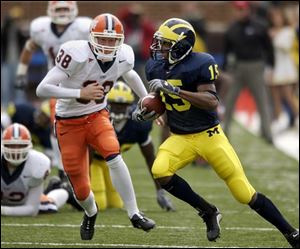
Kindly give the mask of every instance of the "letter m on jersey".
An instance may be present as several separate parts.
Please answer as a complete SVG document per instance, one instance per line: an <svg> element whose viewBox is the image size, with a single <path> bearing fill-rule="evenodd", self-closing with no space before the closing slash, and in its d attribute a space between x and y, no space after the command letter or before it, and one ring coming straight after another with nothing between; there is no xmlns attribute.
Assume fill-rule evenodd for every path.
<svg viewBox="0 0 300 249"><path fill-rule="evenodd" d="M206 131L209 135L209 137L211 137L215 134L219 134L220 133L218 129L218 127L213 128L215 129L211 129Z"/></svg>

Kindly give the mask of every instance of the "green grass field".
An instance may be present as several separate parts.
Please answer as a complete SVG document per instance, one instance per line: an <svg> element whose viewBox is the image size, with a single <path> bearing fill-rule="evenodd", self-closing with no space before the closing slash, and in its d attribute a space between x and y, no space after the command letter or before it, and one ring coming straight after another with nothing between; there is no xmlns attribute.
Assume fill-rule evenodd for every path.
<svg viewBox="0 0 300 249"><path fill-rule="evenodd" d="M226 248L230 247L267 248L289 248L288 244L280 233L271 225L262 219L246 205L239 204L231 195L223 181L219 179L213 169L190 165L177 173L183 177L189 182L194 190L219 207L223 215L221 238L216 242L207 241L206 236L205 225L189 205L170 196L177 209L177 212L166 212L160 209L156 201L155 188L137 145L123 155L130 170L139 206L144 213L156 221L157 228L148 233L133 228L124 210L117 210L109 209L100 213L97 219L95 235L92 241L80 241L79 228L83 213L72 210L70 206L66 206L56 214L42 215L35 217L24 217L20 218L6 217L1 217L1 247L35 248L42 247L48 248L53 247L65 248L76 247L138 247L207 248L215 247ZM269 197L279 208L283 214L294 226L299 227L299 165L297 161L288 157L273 147L265 144L263 140L253 136L235 123L232 130L231 142L239 156L249 180L256 189ZM154 125L153 136L154 142L158 146L158 128Z"/></svg>

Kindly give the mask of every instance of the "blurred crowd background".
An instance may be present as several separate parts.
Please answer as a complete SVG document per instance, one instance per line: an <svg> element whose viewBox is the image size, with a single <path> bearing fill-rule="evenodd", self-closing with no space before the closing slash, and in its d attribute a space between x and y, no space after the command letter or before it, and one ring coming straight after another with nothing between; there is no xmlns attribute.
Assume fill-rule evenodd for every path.
<svg viewBox="0 0 300 249"><path fill-rule="evenodd" d="M298 126L299 114L299 106L298 102L299 92L298 74L299 68L299 1L198 1L142 1L138 2L124 1L78 1L79 16L88 16L92 18L102 13L111 13L117 16L124 25L125 33L125 42L133 47L136 57L135 68L145 82L144 65L149 56L149 48L155 31L164 20L173 17L183 18L192 24L197 34L195 51L207 52L213 55L218 63L221 75L216 83L221 101L219 112L221 120L225 116L229 125L233 110L229 110L226 115L226 108L231 109L246 104L247 108L257 108L264 121L264 115L270 115L270 121L263 124L261 135L270 143L271 123L277 130L283 125L289 127ZM10 102L25 101L32 104L35 108L41 108L41 102L35 95L35 89L47 72L47 61L41 49L35 52L31 61L28 74L28 85L25 91L14 89L14 82L20 53L29 35L30 22L35 18L46 15L47 1L1 1L1 111L6 110ZM258 40L243 40L238 30L232 29L232 24L239 21L248 15L266 29L266 34L270 39L271 43L261 47L265 53L265 58L253 58L258 49L255 44L265 42ZM289 73L279 80L268 75L268 69L276 66L276 56L280 56L281 52L290 58L293 64L289 66ZM257 64L259 71L251 71L247 65L244 75L251 74L248 78L239 78L238 72L242 72L243 64L238 63L256 60L262 62L263 74L259 79L250 77L260 73L261 68ZM246 80L251 81L260 80L255 87L259 93L265 91L265 95L258 102L251 97L256 92L246 90L252 86L245 84ZM274 39L280 30L286 28L293 33L293 39L288 45L284 35L279 42ZM237 81L243 81L240 91L233 92L232 89L237 89ZM244 32L251 34L254 30L249 29ZM248 43L254 46L248 47ZM288 122L286 125L281 122Z"/></svg>

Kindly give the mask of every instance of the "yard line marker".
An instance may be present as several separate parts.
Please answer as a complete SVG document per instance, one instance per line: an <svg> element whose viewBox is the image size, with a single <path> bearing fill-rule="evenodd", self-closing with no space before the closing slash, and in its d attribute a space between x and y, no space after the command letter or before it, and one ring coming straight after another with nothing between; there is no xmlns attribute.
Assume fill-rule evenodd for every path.
<svg viewBox="0 0 300 249"><path fill-rule="evenodd" d="M59 243L31 242L1 242L1 245L30 245L51 246L85 246L83 247L90 246L94 246L115 247L127 247L148 248L199 248L199 246L179 245L153 245L147 244L149 245L141 244L113 244L93 243ZM201 248L245 248L243 247L223 247L225 246L217 247L209 247L201 246ZM251 247L254 248L261 248L259 247Z"/></svg>
<svg viewBox="0 0 300 249"><path fill-rule="evenodd" d="M29 224L15 223L2 223L1 226L6 227L66 227L77 228L81 225L69 224L58 224L38 223ZM234 230L255 231L275 231L278 229L272 228L268 228L248 227L222 227L222 229L229 230ZM181 226L183 227L177 226L157 226L156 229L165 229L184 230L197 229L201 229L203 230L207 228L201 227L189 227ZM95 225L96 228L134 228L130 225Z"/></svg>

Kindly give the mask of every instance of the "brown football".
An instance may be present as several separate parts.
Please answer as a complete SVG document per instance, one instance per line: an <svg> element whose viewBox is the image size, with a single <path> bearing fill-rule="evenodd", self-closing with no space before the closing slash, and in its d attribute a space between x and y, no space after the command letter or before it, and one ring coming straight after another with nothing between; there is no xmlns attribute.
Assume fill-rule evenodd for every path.
<svg viewBox="0 0 300 249"><path fill-rule="evenodd" d="M149 93L149 94L142 98L140 105L141 105L141 108L146 107L148 112L155 111L157 114L162 115L165 111L165 104L163 103L159 94L154 92Z"/></svg>

